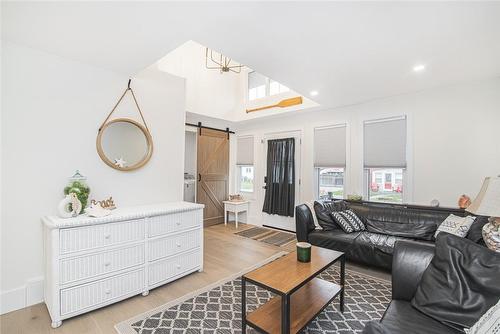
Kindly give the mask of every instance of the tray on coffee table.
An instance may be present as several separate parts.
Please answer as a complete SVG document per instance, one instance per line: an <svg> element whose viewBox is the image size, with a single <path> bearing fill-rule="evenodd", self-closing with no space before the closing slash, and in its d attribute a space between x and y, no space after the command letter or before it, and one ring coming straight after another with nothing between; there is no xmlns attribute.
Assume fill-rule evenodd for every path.
<svg viewBox="0 0 500 334"><path fill-rule="evenodd" d="M345 253L318 247L312 246L311 253L311 262L305 263L297 261L297 253L293 252L266 265L250 272L242 276L242 332L245 333L247 325L265 333L298 333L339 295L340 309L344 313ZM251 313L246 313L246 282L253 284L270 291L277 295ZM317 278L320 273L339 260L340 262L340 285Z"/></svg>

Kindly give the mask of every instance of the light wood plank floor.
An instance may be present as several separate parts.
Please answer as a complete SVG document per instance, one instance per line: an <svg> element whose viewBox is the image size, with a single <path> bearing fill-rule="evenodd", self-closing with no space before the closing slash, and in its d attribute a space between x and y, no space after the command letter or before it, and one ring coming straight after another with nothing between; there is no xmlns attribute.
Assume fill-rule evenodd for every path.
<svg viewBox="0 0 500 334"><path fill-rule="evenodd" d="M56 329L50 327L51 321L45 304L39 304L0 316L0 334L34 334L49 333L72 334L85 334L116 333L114 325L120 322L176 299L188 293L235 274L260 262L283 250L291 250L295 247L293 243L281 248L250 239L234 235L235 230L234 223L226 226L222 224L205 228L204 244L205 250L204 269L203 273L195 273L171 283L155 289L146 297L140 295L95 311L70 319L64 320L62 326ZM348 264L348 268L382 278L387 279L391 276L386 273ZM241 230L252 227L243 224L238 228Z"/></svg>

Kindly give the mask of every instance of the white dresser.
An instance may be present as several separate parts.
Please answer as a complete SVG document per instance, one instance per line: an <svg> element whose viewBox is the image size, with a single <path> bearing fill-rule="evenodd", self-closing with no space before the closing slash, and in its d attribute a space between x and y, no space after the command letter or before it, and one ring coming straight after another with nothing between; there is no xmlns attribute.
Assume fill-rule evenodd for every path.
<svg viewBox="0 0 500 334"><path fill-rule="evenodd" d="M184 202L162 204L114 209L111 215L100 218L82 216L66 219L50 216L41 219L44 225L45 271L44 296L52 321L52 328L59 327L63 320L104 306L138 294L147 295L151 289L177 279L190 273L203 270L203 205Z"/></svg>

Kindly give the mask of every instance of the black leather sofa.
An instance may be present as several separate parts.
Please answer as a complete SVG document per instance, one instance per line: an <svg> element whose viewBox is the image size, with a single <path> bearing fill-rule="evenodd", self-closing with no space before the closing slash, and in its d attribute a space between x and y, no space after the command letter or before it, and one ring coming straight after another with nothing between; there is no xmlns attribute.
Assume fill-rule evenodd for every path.
<svg viewBox="0 0 500 334"><path fill-rule="evenodd" d="M464 333L445 325L422 313L412 307L411 302L424 272L434 256L434 247L430 244L425 244L408 241L398 241L394 253L392 279L392 300L385 312L380 322L373 322L368 324L364 329L363 334L393 334L398 333L415 334L419 333L432 334L447 334Z"/></svg>
<svg viewBox="0 0 500 334"><path fill-rule="evenodd" d="M327 229L317 230L315 227L311 210L304 204L296 207L296 232L298 241L305 241L317 246L336 250L344 252L348 260L372 266L391 269L393 252L396 241L403 240L411 240L424 245L434 245L434 234L437 228L449 214L464 216L469 214L461 209L428 207L424 206L390 204L360 201L352 201L340 200L329 202L316 201L314 207L316 215L320 224L330 222ZM347 233L331 222L331 217L328 212L333 209L342 211L348 208L354 211L366 225L367 231ZM475 242L482 242L482 236L481 231L483 226L487 221L487 217L478 217L474 223L467 237Z"/></svg>

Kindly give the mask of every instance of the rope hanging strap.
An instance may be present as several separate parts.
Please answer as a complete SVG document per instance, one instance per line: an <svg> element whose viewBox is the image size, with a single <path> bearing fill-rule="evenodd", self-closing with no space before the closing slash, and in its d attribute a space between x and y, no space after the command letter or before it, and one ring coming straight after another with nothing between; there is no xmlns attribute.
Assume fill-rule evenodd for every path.
<svg viewBox="0 0 500 334"><path fill-rule="evenodd" d="M127 93L128 92L130 91L136 107L139 113L143 123L147 131L149 132L149 129L139 105L135 95L131 87L130 88L131 80L130 78L126 89L123 93L106 118L99 128L98 132L99 131L102 131L101 130L123 99Z"/></svg>

